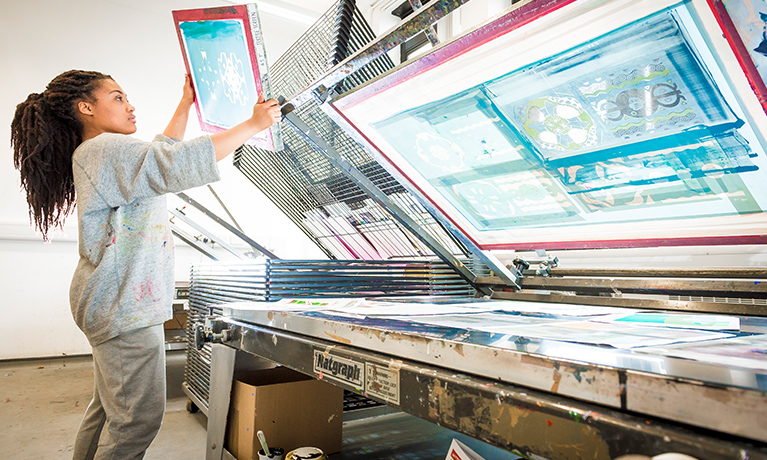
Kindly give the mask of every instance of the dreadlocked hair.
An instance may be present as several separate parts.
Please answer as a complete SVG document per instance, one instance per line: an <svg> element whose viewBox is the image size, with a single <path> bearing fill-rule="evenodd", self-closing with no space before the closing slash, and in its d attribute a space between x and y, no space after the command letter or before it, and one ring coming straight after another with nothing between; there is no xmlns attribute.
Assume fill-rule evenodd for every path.
<svg viewBox="0 0 767 460"><path fill-rule="evenodd" d="M92 92L100 86L102 80L113 79L108 75L91 71L70 70L55 77L41 94L33 93L23 102L17 106L11 126L11 143L14 153L14 166L20 172L22 189L26 190L26 198L29 206L30 220L34 221L36 229L40 230L44 240L48 242L48 230L53 227L62 227L66 218L73 210L76 200L72 167L72 155L82 140L83 125L77 115L77 103L81 101L93 101Z"/></svg>

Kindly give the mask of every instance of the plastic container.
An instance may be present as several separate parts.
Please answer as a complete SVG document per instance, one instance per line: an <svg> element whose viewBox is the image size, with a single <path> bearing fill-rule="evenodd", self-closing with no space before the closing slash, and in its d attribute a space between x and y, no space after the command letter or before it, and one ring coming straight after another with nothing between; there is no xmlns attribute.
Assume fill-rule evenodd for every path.
<svg viewBox="0 0 767 460"><path fill-rule="evenodd" d="M327 457L321 449L314 447L301 447L289 452L285 458L287 460L326 460Z"/></svg>
<svg viewBox="0 0 767 460"><path fill-rule="evenodd" d="M269 448L272 458L266 455L263 449L258 451L258 456L259 460L285 460L285 450L278 447L276 448L272 447Z"/></svg>

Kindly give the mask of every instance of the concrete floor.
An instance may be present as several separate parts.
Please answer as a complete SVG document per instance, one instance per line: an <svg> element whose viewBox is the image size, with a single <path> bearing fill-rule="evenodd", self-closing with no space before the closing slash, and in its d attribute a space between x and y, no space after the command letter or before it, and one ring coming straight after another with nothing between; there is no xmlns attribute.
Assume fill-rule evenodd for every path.
<svg viewBox="0 0 767 460"><path fill-rule="evenodd" d="M37 360L0 362L0 445L2 449L1 458L9 460L71 460L74 441L78 426L92 395L93 387L92 358L88 356ZM183 380L184 351L172 351L167 353L168 373L168 401L163 425L157 437L147 452L146 460L204 459L207 418L200 412L192 415L186 411L186 397L180 388Z"/></svg>

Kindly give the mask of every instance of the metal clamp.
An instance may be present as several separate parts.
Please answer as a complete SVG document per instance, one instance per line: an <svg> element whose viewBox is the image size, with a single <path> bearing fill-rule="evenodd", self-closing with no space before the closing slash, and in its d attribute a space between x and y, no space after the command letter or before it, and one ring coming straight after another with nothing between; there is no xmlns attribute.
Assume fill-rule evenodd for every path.
<svg viewBox="0 0 767 460"><path fill-rule="evenodd" d="M215 316L206 316L204 324L196 324L194 330L194 345L197 350L201 350L206 343L223 343L230 342L233 338L233 333L232 329L226 327L226 323L225 323Z"/></svg>
<svg viewBox="0 0 767 460"><path fill-rule="evenodd" d="M551 275L551 269L557 267L559 262L558 257L552 257L544 253L544 259L536 258L538 259L532 259L528 258L524 259L517 257L512 261L512 266L516 268L518 272L522 273L524 275L539 275L545 277ZM530 267L531 263L539 265L534 271Z"/></svg>

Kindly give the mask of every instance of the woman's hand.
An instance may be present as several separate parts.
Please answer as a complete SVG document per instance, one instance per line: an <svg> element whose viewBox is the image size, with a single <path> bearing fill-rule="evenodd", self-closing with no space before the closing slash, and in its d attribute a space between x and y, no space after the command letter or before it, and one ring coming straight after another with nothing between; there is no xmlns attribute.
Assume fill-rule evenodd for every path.
<svg viewBox="0 0 767 460"><path fill-rule="evenodd" d="M189 75L185 75L185 79L182 98L174 114L166 128L163 134L168 137L180 140L184 140L183 139L188 121L188 115L191 107L195 99L195 95L191 83L191 79Z"/></svg>
<svg viewBox="0 0 767 460"><path fill-rule="evenodd" d="M185 75L185 80L183 88L183 93L181 103L186 103L191 106L191 105L195 100L195 96L194 91L192 87L190 75Z"/></svg>
<svg viewBox="0 0 767 460"><path fill-rule="evenodd" d="M281 119L281 114L279 102L275 99L264 100L264 94L259 94L258 100L253 109L253 113L250 120L258 131L259 132L270 127Z"/></svg>
<svg viewBox="0 0 767 460"><path fill-rule="evenodd" d="M264 100L263 94L260 94L258 100L253 109L253 114L248 120L228 130L210 135L214 146L217 162L224 158L230 153L256 134L270 127L275 123L279 121L281 117L281 113L279 102L274 99Z"/></svg>

